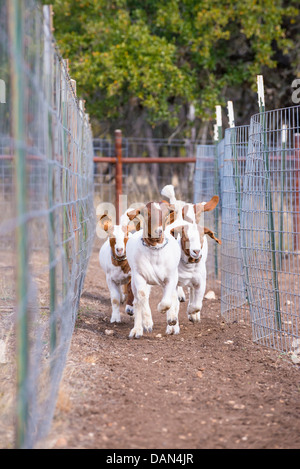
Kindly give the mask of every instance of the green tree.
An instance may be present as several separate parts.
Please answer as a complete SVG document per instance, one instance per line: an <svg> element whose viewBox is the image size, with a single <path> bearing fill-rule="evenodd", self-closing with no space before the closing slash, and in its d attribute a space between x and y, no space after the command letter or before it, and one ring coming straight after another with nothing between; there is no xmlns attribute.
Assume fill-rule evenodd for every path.
<svg viewBox="0 0 300 469"><path fill-rule="evenodd" d="M121 127L127 135L148 135L167 136L171 133L189 137L191 126L197 127L198 137L205 128L205 123L214 118L214 110L217 103L225 104L227 99L234 99L239 120L245 119L245 111L251 112L256 103L255 92L256 74L264 73L266 85L274 89L288 78L280 70L283 61L292 75L296 73L293 65L296 34L292 32L298 12L293 1L285 3L281 0L148 0L54 0L55 23L55 36L65 58L69 58L71 75L77 81L79 94L85 99L96 133L106 133L117 126ZM191 122L188 117L191 103L195 108L196 121ZM275 85L272 81L270 70L279 71Z"/></svg>

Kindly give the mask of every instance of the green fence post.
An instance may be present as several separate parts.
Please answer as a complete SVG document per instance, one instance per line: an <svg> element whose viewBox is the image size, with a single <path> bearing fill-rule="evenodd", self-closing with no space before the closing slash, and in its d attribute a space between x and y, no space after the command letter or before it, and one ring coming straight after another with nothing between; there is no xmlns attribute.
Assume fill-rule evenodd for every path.
<svg viewBox="0 0 300 469"><path fill-rule="evenodd" d="M16 331L17 386L16 395L16 448L25 448L28 419L28 372L29 362L28 357L29 353L28 324L28 262L27 239L27 225L23 219L27 209L27 188L26 165L24 103L24 82L25 76L22 65L23 59L24 27L24 9L23 0L8 0L9 22L9 33L11 52L10 56L11 90L12 125L11 132L14 143L15 193L15 216L18 221L15 229L16 243L16 300L17 304Z"/></svg>
<svg viewBox="0 0 300 469"><path fill-rule="evenodd" d="M219 144L222 139L222 121L221 106L217 104L216 109L216 123L214 127L215 132L214 133L215 149L214 172L214 189L215 195L219 195ZM217 206L214 212L215 232L218 237L219 225L219 206ZM218 275L219 268L218 263L218 252L217 245L215 245L215 272L216 278Z"/></svg>
<svg viewBox="0 0 300 469"><path fill-rule="evenodd" d="M279 251L280 249L279 259L280 269L282 268L283 248L284 250L283 241L283 221L284 199L285 174L286 166L285 164L286 150L287 126L284 124L282 125L281 140L281 181L280 204L280 222L279 245Z"/></svg>
<svg viewBox="0 0 300 469"><path fill-rule="evenodd" d="M54 159L53 150L53 120L52 113L48 107L48 143L47 147L48 169L48 195L49 217L49 263L50 267L49 272L50 296L50 345L51 355L54 351L57 343L57 322L55 317L57 300L56 283L55 250L55 214L53 213L54 197L54 166L49 162ZM48 4L43 7L44 31L44 55L45 91L46 97L49 104L51 103L51 108L53 108L53 61L52 48L51 25L51 19L52 15L51 8Z"/></svg>
<svg viewBox="0 0 300 469"><path fill-rule="evenodd" d="M62 216L63 234L62 239L65 258L63 261L62 271L63 293L63 299L65 300L67 294L69 282L69 251L68 244L69 230L68 205L67 207L68 197L67 176L67 172L66 168L69 167L69 144L68 129L69 121L68 98L68 87L67 83L68 61L63 59L61 63L60 76L61 74L61 101L62 111L63 135L62 156L63 160L62 189L62 194L63 212Z"/></svg>
<svg viewBox="0 0 300 469"><path fill-rule="evenodd" d="M277 266L276 263L276 253L275 234L273 210L272 195L271 190L270 167L268 146L266 128L266 121L265 106L264 91L263 78L262 74L257 76L259 110L260 116L260 122L263 134L263 142L264 162L267 176L266 201L268 212L268 226L271 248L272 275L273 285L275 296L276 314L275 312L276 321L278 329L281 329L281 314L279 290Z"/></svg>

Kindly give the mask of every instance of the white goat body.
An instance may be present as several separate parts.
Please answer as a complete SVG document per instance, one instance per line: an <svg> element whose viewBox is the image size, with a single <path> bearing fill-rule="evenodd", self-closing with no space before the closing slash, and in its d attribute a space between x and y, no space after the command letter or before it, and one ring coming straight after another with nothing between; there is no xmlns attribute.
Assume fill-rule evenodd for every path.
<svg viewBox="0 0 300 469"><path fill-rule="evenodd" d="M163 297L158 306L158 311L162 313L167 313L167 333L179 333L178 312L179 307L176 288L178 281L178 266L180 259L180 247L177 241L170 235L166 235L162 244L157 244L154 248L147 246L143 243L143 229L132 235L127 244L127 257L131 270L132 280L132 289L134 297L134 327L130 333L130 337L141 337L144 330L151 332L153 327L153 322L149 302L150 289L152 285L161 285L164 289Z"/></svg>
<svg viewBox="0 0 300 469"><path fill-rule="evenodd" d="M125 296L122 290L122 286L126 286L129 300L124 311L131 315L133 314L133 308L131 298L131 275L130 268L127 261L126 254L126 242L128 234L125 227L119 225L111 226L109 224L109 237L102 246L99 253L99 261L101 266L105 273L107 285L109 289L112 308L111 322L121 322L120 308L120 304L125 301ZM110 236L114 236L113 248L112 248ZM121 253L118 257L117 253Z"/></svg>
<svg viewBox="0 0 300 469"><path fill-rule="evenodd" d="M212 231L199 225L201 213L213 210L216 206L219 199L215 195L208 203L192 204L187 204L183 207L176 220L166 228L166 232L172 234L177 240L181 249L181 257L178 269L178 296L183 302L185 298L183 287L188 287L190 293L187 311L188 317L192 322L199 322L202 305L206 287L206 279L207 275L206 268L206 262L208 254L208 246L206 234L220 244L222 243L215 237Z"/></svg>
<svg viewBox="0 0 300 469"><path fill-rule="evenodd" d="M143 229L132 235L127 244L127 257L131 269L132 279L132 289L134 297L134 327L130 333L130 337L141 337L143 334L143 330L152 331L153 323L149 302L150 289L152 285L159 285L163 287L163 296L158 306L158 311L167 314L167 333L179 333L178 313L179 309L179 304L177 296L178 270L178 266L180 259L180 247L175 239L169 234L164 233L164 228L167 217L174 209L164 202L158 203L150 202L141 210L133 211L129 216L131 220L140 214L143 218Z"/></svg>

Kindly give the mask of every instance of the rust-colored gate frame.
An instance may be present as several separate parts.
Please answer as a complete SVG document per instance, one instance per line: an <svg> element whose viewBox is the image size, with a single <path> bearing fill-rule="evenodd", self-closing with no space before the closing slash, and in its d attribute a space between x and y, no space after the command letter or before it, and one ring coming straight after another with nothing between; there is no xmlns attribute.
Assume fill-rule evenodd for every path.
<svg viewBox="0 0 300 469"><path fill-rule="evenodd" d="M115 169L116 179L116 189L115 193L116 199L116 223L119 224L120 220L120 197L122 194L123 189L122 184L123 164L151 164L155 163L162 164L171 163L169 164L180 163L196 163L196 157L181 157L183 156L175 157L122 157L122 134L121 130L115 130L115 149L116 157L94 157L94 163L112 163L116 165L116 171Z"/></svg>

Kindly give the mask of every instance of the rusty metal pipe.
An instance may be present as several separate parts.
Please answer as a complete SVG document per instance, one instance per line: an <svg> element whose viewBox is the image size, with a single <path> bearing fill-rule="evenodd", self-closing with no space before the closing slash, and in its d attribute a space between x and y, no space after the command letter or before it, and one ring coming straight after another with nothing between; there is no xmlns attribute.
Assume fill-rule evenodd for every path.
<svg viewBox="0 0 300 469"><path fill-rule="evenodd" d="M121 130L116 130L115 133L115 139L116 161L116 194L115 192L116 200L116 223L119 224L120 222L120 218L122 210L122 207L120 207L122 191L122 138L122 134Z"/></svg>
<svg viewBox="0 0 300 469"><path fill-rule="evenodd" d="M122 159L122 164L148 164L157 163L161 164L172 163L196 163L196 158L188 157L153 157L155 158L147 157L126 157ZM94 163L110 163L117 164L117 159L113 157L94 157Z"/></svg>

